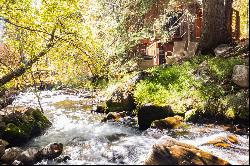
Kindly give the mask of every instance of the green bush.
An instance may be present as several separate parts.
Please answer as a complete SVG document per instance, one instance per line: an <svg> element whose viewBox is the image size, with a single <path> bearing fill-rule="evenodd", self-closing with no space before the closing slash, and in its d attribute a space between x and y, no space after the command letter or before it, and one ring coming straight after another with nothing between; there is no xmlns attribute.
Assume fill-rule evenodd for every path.
<svg viewBox="0 0 250 166"><path fill-rule="evenodd" d="M246 118L247 112L245 110L246 106L246 102L234 102L234 100L244 100L241 98L237 97L239 89L234 84L231 80L231 76L235 65L243 64L243 60L237 57L226 58L218 57L208 56L198 56L182 64L165 67L156 67L148 70L151 74L151 76L137 84L134 93L134 97L138 106L150 103L161 106L170 105L176 114L183 114L189 110L194 109L196 113L212 116L222 116L227 119L238 118L242 119ZM229 97L231 99L224 99ZM242 98L246 99L246 96ZM225 105L225 100L227 101Z"/></svg>

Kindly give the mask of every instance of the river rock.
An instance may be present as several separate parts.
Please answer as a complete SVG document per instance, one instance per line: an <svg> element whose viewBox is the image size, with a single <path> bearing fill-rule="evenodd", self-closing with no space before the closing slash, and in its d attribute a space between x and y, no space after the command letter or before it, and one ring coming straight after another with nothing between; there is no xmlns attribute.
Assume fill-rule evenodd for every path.
<svg viewBox="0 0 250 166"><path fill-rule="evenodd" d="M153 128L157 128L161 130L164 129L171 129L178 128L184 125L183 121L184 121L183 117L177 115L173 117L168 117L164 119L158 120L153 121L150 127Z"/></svg>
<svg viewBox="0 0 250 166"><path fill-rule="evenodd" d="M144 130L148 129L153 121L158 120L165 118L169 116L173 116L174 114L170 106L164 106L164 107L148 104L143 106L138 109L137 118L138 116L138 124L140 129L143 130Z"/></svg>
<svg viewBox="0 0 250 166"><path fill-rule="evenodd" d="M132 92L129 89L129 87L117 87L117 88L112 94L110 98L106 103L108 109L106 109L110 112L116 112L127 111L131 111L135 109L136 107Z"/></svg>
<svg viewBox="0 0 250 166"><path fill-rule="evenodd" d="M249 87L249 67L244 65L237 65L235 66L234 66L233 70L232 81L239 86L245 88Z"/></svg>
<svg viewBox="0 0 250 166"><path fill-rule="evenodd" d="M37 161L38 149L36 148L30 148L24 151L18 156L17 156L16 160L21 162L22 163L26 165L26 164L30 165L35 163Z"/></svg>
<svg viewBox="0 0 250 166"><path fill-rule="evenodd" d="M2 157L5 152L6 145L7 147L9 144L7 141L0 139L0 159Z"/></svg>
<svg viewBox="0 0 250 166"><path fill-rule="evenodd" d="M12 88L13 89L7 89L9 90L3 89L5 90L0 91L0 109L1 109L9 105L14 101L15 97L18 93L18 92L17 90Z"/></svg>
<svg viewBox="0 0 250 166"><path fill-rule="evenodd" d="M17 147L14 147L6 149L4 154L1 158L1 160L0 158L1 162L8 164L12 164L16 159L23 151L23 150Z"/></svg>
<svg viewBox="0 0 250 166"><path fill-rule="evenodd" d="M184 120L187 121L197 122L198 121L202 119L200 119L202 116L202 112L195 109L192 109L188 110L186 113L185 111L185 116Z"/></svg>
<svg viewBox="0 0 250 166"><path fill-rule="evenodd" d="M236 135L228 135L226 136L221 136L216 138L208 142L202 145L212 145L216 147L228 148L232 147L232 144L238 144L239 142L239 141Z"/></svg>
<svg viewBox="0 0 250 166"><path fill-rule="evenodd" d="M225 44L222 44L220 45L214 49L214 52L216 56L220 56L224 54L225 53L230 50L230 47L229 46Z"/></svg>
<svg viewBox="0 0 250 166"><path fill-rule="evenodd" d="M110 120L119 121L122 117L123 119L126 115L125 111L121 112L109 112L105 118L104 116L104 120L103 118L102 122L107 122L105 121Z"/></svg>
<svg viewBox="0 0 250 166"><path fill-rule="evenodd" d="M150 75L151 74L145 71L140 71L139 73L135 74L132 78L127 81L127 83L131 85L131 86L135 86L136 84Z"/></svg>
<svg viewBox="0 0 250 166"><path fill-rule="evenodd" d="M92 111L91 109L92 114L93 112L96 113L105 113L105 109L106 110L104 106L98 105L94 107Z"/></svg>
<svg viewBox="0 0 250 166"><path fill-rule="evenodd" d="M25 165L20 161L16 160L10 165Z"/></svg>
<svg viewBox="0 0 250 166"><path fill-rule="evenodd" d="M61 156L57 158L54 160L58 163L67 162L69 160L70 160L72 159L68 156Z"/></svg>
<svg viewBox="0 0 250 166"><path fill-rule="evenodd" d="M2 157L5 152L5 146L4 145L0 145L0 157Z"/></svg>
<svg viewBox="0 0 250 166"><path fill-rule="evenodd" d="M146 72L140 72L136 74L130 79L121 85L116 87L113 91L111 95L112 96L108 98L106 104L108 113L109 112L116 112L129 111L129 112L133 111L136 107L136 106L133 94L132 92L137 82L138 82L148 76L148 73Z"/></svg>
<svg viewBox="0 0 250 166"><path fill-rule="evenodd" d="M146 159L144 162L145 165L230 165L230 163L209 153L203 151L196 147L195 146L180 142L168 136L163 136L165 137L160 138L153 146Z"/></svg>
<svg viewBox="0 0 250 166"><path fill-rule="evenodd" d="M27 141L34 136L41 134L45 129L51 125L51 123L43 114L39 109L35 109L27 107L7 107L1 110L0 111L0 115L2 116L2 120L5 124L1 129L1 137L9 142L11 146L20 145Z"/></svg>
<svg viewBox="0 0 250 166"><path fill-rule="evenodd" d="M53 159L61 155L63 150L63 144L61 143L52 143L50 144L38 151L37 155L37 159L39 160L46 159Z"/></svg>

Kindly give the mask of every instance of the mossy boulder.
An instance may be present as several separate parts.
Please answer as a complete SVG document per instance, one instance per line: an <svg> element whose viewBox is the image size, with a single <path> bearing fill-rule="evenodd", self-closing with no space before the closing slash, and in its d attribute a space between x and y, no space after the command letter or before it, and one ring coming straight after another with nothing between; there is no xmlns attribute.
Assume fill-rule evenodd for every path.
<svg viewBox="0 0 250 166"><path fill-rule="evenodd" d="M172 107L166 106L158 106L147 104L149 105L145 105L139 108L137 114L139 128L142 130L144 130L148 129L153 121L158 120L165 118L169 116L173 116L174 114L171 108Z"/></svg>
<svg viewBox="0 0 250 166"><path fill-rule="evenodd" d="M173 129L182 127L184 124L183 120L184 121L183 117L177 115L173 117L168 117L164 119L158 120L153 121L150 127L153 128L157 128L161 130L164 129Z"/></svg>
<svg viewBox="0 0 250 166"><path fill-rule="evenodd" d="M0 133L2 138L8 141L12 146L15 145L19 145L27 141L34 136L41 134L45 129L51 125L51 123L43 114L39 109L35 109L27 107L14 107L12 108L6 108L2 110L1 110L0 114L2 115L2 121L4 124L1 128Z"/></svg>
<svg viewBox="0 0 250 166"><path fill-rule="evenodd" d="M163 136L165 137L160 138L153 146L146 159L144 162L145 165L230 165L230 163L229 162L222 159L207 152L205 152L196 147L195 146L180 142L168 136Z"/></svg>

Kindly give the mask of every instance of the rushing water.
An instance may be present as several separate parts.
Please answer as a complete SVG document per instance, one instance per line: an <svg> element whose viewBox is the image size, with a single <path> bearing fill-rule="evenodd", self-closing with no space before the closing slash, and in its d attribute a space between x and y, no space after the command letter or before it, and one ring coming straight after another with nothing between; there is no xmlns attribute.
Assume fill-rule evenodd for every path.
<svg viewBox="0 0 250 166"><path fill-rule="evenodd" d="M162 131L151 129L142 132L137 129L116 123L100 123L104 115L91 113L88 109L88 105L96 104L97 100L93 99L90 99L91 93L84 91L76 93L71 93L63 91L42 91L40 92L41 104L45 114L52 123L52 126L42 135L33 139L22 148L35 147L41 147L53 142L59 142L64 144L64 148L63 155L70 156L71 160L69 160L65 163L56 163L56 161L49 161L45 160L36 164L72 164L81 165L86 164L91 165L96 164L142 164L149 150L157 139L164 135L169 135L181 141L198 146L202 150L209 152L228 161L232 164L249 164L249 140L248 135L237 135L239 140L239 144L233 146L233 148L227 149L204 145L203 144L219 136L225 136L231 133L224 130L223 127L214 125L198 125L190 124L190 127L168 131L169 130ZM12 105L21 105L34 107L38 107L38 103L34 93L32 92L19 93Z"/></svg>

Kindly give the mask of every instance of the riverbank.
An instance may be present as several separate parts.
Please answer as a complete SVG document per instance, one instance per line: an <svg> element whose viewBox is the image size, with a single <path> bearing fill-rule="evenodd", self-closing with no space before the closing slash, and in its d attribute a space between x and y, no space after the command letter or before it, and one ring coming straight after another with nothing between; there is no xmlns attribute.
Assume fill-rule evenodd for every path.
<svg viewBox="0 0 250 166"><path fill-rule="evenodd" d="M152 68L142 72L136 72L125 75L122 79L108 86L108 88L104 90L106 94L106 103L102 105L103 111L107 113L112 112L122 112L124 111L137 116L142 111L144 111L145 116L151 116L149 112L151 112L142 110L149 105L154 106L151 114L156 114L158 109L168 107L171 112L171 116L177 115L183 117L184 121L196 123L206 123L229 124L237 125L249 130L249 93L248 86L242 86L235 81L234 77L242 78L242 75L236 77L235 75L237 67L244 67L248 68L248 54L236 56L226 57L207 55L208 56L200 55L179 64L175 64L168 66L161 66ZM150 121L159 120L170 115L165 115L164 117L160 116L153 119Z"/></svg>

